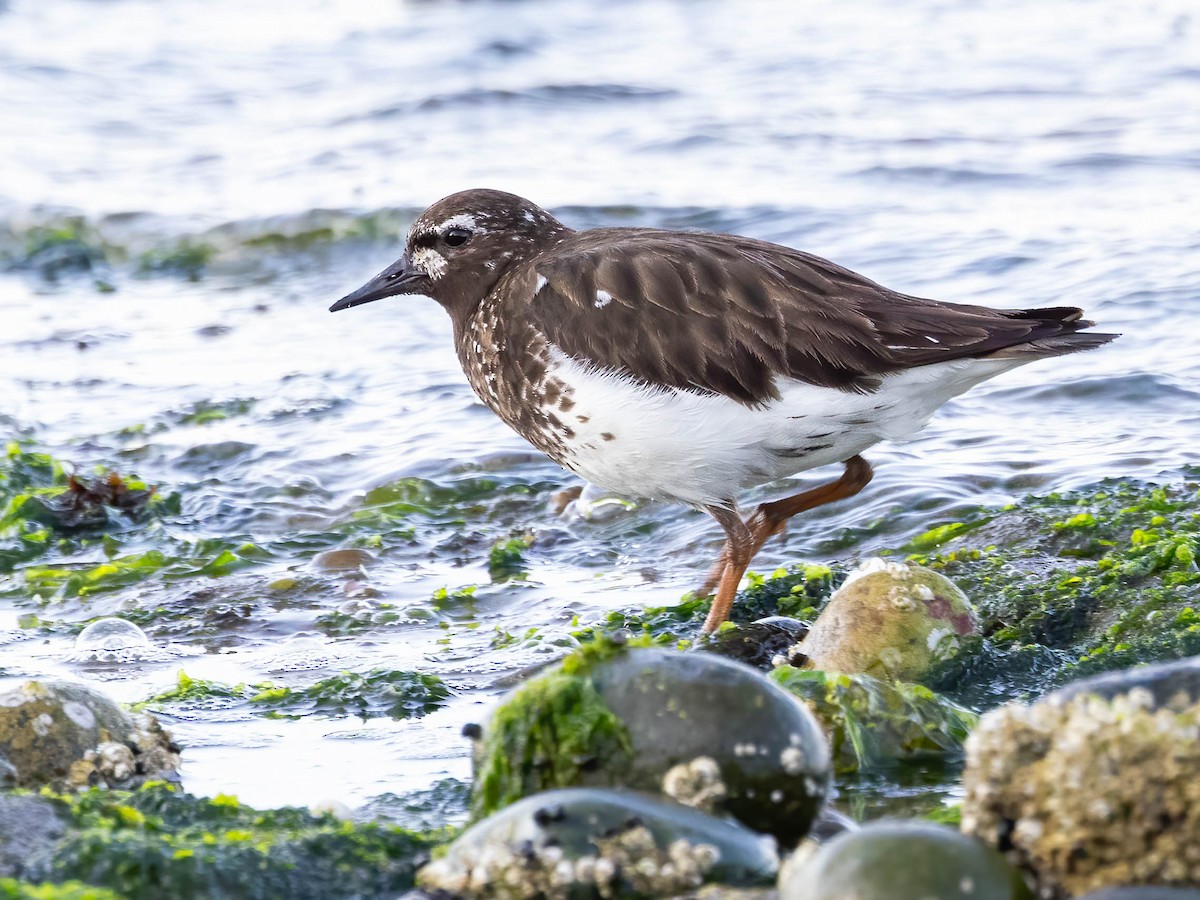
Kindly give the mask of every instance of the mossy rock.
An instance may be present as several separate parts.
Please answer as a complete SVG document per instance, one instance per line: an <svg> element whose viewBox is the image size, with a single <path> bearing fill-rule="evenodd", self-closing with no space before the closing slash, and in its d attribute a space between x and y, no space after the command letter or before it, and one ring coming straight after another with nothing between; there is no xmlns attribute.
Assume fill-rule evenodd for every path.
<svg viewBox="0 0 1200 900"><path fill-rule="evenodd" d="M530 681L506 697L487 724L477 751L472 807L479 818L521 798L548 788L575 786L607 786L666 793L682 801L732 817L791 846L805 835L825 800L830 776L829 751L819 727L802 703L749 667L711 655L599 644L567 658L562 667Z"/></svg>
<svg viewBox="0 0 1200 900"><path fill-rule="evenodd" d="M730 886L772 884L779 864L772 841L741 826L660 798L628 791L577 788L546 792L528 797L472 826L418 876L421 887L461 899L555 897L578 899L606 897L661 898L687 893L709 882Z"/></svg>
<svg viewBox="0 0 1200 900"><path fill-rule="evenodd" d="M1200 468L1186 467L1165 485L1113 479L1079 491L1028 498L1002 510L990 511L964 523L934 549L923 545L911 559L949 576L975 600L986 642L976 640L954 659L938 664L922 681L965 702L990 704L1038 694L1080 677L1200 654ZM1036 676L1024 676L1028 663L1037 668ZM1019 658L1006 666L1007 657Z"/></svg>
<svg viewBox="0 0 1200 900"><path fill-rule="evenodd" d="M1186 888L1140 887L1117 887L1103 889L1088 894L1078 900L1200 900L1200 889Z"/></svg>
<svg viewBox="0 0 1200 900"><path fill-rule="evenodd" d="M862 673L889 680L914 681L926 673L933 664L954 657L968 637L978 633L978 625L973 608L961 590L945 576L916 565L871 560L850 574L828 602L797 649L808 658L810 668L849 673Z"/></svg>
<svg viewBox="0 0 1200 900"><path fill-rule="evenodd" d="M6 760L10 780L15 786L31 788L46 786L58 790L80 788L98 784L113 787L134 787L148 780L177 779L179 749L150 714L130 714L101 693L78 683L29 681L0 695L0 759Z"/></svg>
<svg viewBox="0 0 1200 900"><path fill-rule="evenodd" d="M51 883L34 884L7 878L0 878L0 900L122 900L122 895L110 890L89 885L76 881L55 884Z"/></svg>
<svg viewBox="0 0 1200 900"><path fill-rule="evenodd" d="M1020 875L997 852L974 839L944 826L918 821L878 822L834 839L804 861L791 863L780 881L780 900L1001 900L1033 900Z"/></svg>
<svg viewBox="0 0 1200 900"><path fill-rule="evenodd" d="M976 714L935 694L924 686L884 681L865 675L851 675L804 670L783 665L768 676L807 703L823 726L833 751L835 769L840 774L877 769L905 762L925 760L958 760L964 755L964 741L979 719Z"/></svg>
<svg viewBox="0 0 1200 900"><path fill-rule="evenodd" d="M167 897L220 897L235 900L271 900L285 896L297 900L395 896L413 886L416 868L428 861L431 846L446 839L445 834L420 834L387 825L353 823L295 808L260 810L244 806L232 797L197 798L160 783L150 783L133 792L94 789L80 794L49 796L66 830L50 850L25 859L15 876L29 883L81 881L114 891L126 900L156 900Z"/></svg>

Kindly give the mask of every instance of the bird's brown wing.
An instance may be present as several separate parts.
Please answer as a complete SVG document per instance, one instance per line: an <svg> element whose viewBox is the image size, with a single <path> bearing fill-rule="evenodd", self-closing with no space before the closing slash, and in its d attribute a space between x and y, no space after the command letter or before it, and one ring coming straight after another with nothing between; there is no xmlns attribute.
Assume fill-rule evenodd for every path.
<svg viewBox="0 0 1200 900"><path fill-rule="evenodd" d="M637 229L597 229L576 234L530 261L538 286L527 310L535 326L568 355L596 366L624 371L646 383L721 393L748 404L760 404L777 397L776 379L781 376L849 391L872 391L878 386L880 376L906 368L988 353L1074 332L1084 326L1079 309L1003 310L934 302L895 293L855 273L820 258L772 244L736 236Z"/></svg>

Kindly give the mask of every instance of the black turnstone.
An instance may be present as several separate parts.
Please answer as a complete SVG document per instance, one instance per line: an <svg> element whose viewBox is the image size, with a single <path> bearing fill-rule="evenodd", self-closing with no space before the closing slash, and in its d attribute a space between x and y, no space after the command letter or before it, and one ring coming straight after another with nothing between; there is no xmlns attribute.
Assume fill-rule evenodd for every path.
<svg viewBox="0 0 1200 900"><path fill-rule="evenodd" d="M513 194L483 189L458 192L431 205L411 225L403 257L330 308L333 312L394 295L419 294L436 299L451 316L458 357L475 394L513 429L556 461L590 481L624 495L669 498L709 512L723 528L727 540L701 592L717 591L704 630L711 631L727 618L741 579L754 553L796 513L856 494L872 479L872 468L859 454L881 440L906 437L924 426L938 407L975 384L1027 362L1101 346L1117 335L1081 332L1092 324L1075 308L1001 310L929 300L894 292L827 260L789 248L741 236L638 228L570 229L541 208ZM743 520L736 497L744 489L834 462L845 465L841 477L825 485L761 505Z"/></svg>

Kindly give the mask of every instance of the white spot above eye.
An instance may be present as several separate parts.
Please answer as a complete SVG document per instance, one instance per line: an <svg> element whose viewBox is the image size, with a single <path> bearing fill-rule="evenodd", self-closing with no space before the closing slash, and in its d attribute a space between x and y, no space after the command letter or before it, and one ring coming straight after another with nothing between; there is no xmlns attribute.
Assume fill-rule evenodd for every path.
<svg viewBox="0 0 1200 900"><path fill-rule="evenodd" d="M539 274L537 277L535 284L535 294L541 291L546 285L548 283L546 278Z"/></svg>
<svg viewBox="0 0 1200 900"><path fill-rule="evenodd" d="M596 292L596 299L594 303L595 308L603 308L611 302L613 298L611 294L604 290L598 289Z"/></svg>
<svg viewBox="0 0 1200 900"><path fill-rule="evenodd" d="M423 271L431 281L436 281L445 275L448 264L446 258L436 251L430 248L423 248L415 252L412 256L413 266Z"/></svg>
<svg viewBox="0 0 1200 900"><path fill-rule="evenodd" d="M480 230L474 217L468 214L458 214L444 220L433 228L432 230L436 232L444 232L452 228L460 228L470 230Z"/></svg>

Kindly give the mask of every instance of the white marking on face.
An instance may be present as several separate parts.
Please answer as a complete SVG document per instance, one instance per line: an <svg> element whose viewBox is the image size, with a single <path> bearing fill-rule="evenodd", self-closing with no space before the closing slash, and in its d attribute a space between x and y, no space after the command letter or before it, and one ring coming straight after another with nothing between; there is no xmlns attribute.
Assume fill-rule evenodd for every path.
<svg viewBox="0 0 1200 900"><path fill-rule="evenodd" d="M613 298L610 293L599 288L596 292L596 298L594 304L595 308L603 308L611 302Z"/></svg>
<svg viewBox="0 0 1200 900"><path fill-rule="evenodd" d="M463 213L447 218L432 228L432 232L443 233L452 228L461 228L469 230L482 230L477 225L476 219L472 215Z"/></svg>
<svg viewBox="0 0 1200 900"><path fill-rule="evenodd" d="M539 274L537 277L535 285L535 294L541 291L546 285L548 283L546 278Z"/></svg>
<svg viewBox="0 0 1200 900"><path fill-rule="evenodd" d="M436 251L430 248L424 248L415 252L412 257L413 265L423 271L430 280L435 282L444 276L448 265L446 258Z"/></svg>

